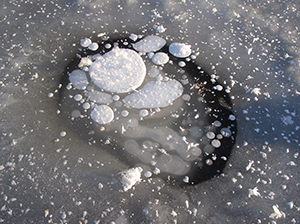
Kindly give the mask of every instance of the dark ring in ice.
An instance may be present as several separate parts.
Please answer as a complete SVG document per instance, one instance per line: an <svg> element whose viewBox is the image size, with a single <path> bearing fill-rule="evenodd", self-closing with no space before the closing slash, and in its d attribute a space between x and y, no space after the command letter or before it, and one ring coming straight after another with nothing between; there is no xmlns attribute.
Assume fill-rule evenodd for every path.
<svg viewBox="0 0 300 224"><path fill-rule="evenodd" d="M179 80L182 74L186 75L195 82L197 90L192 90L196 93L198 101L189 101L190 107L197 109L203 120L202 130L207 135L199 139L199 147L202 149L207 147L196 160L192 161L190 171L183 175L176 175L168 173L160 173L158 175L170 182L175 183L197 184L210 179L222 173L234 145L237 132L237 127L236 120L232 111L232 105L230 97L225 88L216 80L197 65L193 59L189 60L184 60L173 56L168 50L168 44L159 51L168 53L170 60L174 63L168 63L164 65L163 72L167 72ZM67 67L61 79L58 104L62 120L82 137L87 139L91 143L95 142L112 154L132 167L142 162L127 152L120 144L125 144L117 139L119 134L103 132L99 129L99 125L95 125L88 115L83 118L77 117L81 114L85 113L83 108L76 102L69 97L70 92L67 88L69 84L69 74L73 71L78 68L81 58L90 55L103 54L111 50L104 46L109 43L111 46L118 45L119 48L126 48L133 49L132 45L135 41L125 37L118 38L99 41L99 48L96 52L88 49L81 49ZM183 118L179 117L177 121L171 122L171 126L179 130L179 123L188 120L196 119L194 109L182 110ZM186 65L182 68L177 64L181 61L184 61ZM71 115L74 110L79 112L78 116ZM191 87L187 89L185 86L184 93L187 93ZM144 121L144 123L151 126L150 122ZM209 147L214 147L211 153ZM75 95L77 90L73 90Z"/></svg>

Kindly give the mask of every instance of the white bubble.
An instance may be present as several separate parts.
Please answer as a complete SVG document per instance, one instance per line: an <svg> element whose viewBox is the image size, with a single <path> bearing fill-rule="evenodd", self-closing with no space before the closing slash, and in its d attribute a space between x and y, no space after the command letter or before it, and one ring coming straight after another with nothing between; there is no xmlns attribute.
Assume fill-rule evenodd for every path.
<svg viewBox="0 0 300 224"><path fill-rule="evenodd" d="M186 63L184 61L181 61L177 64L181 67L187 66L186 65Z"/></svg>
<svg viewBox="0 0 300 224"><path fill-rule="evenodd" d="M207 159L206 162L207 165L212 165L213 163L214 162L210 159Z"/></svg>
<svg viewBox="0 0 300 224"><path fill-rule="evenodd" d="M213 125L216 127L220 127L221 126L221 122L217 120L215 121L214 121Z"/></svg>
<svg viewBox="0 0 300 224"><path fill-rule="evenodd" d="M152 58L152 62L157 65L162 65L166 64L169 60L169 56L166 53L160 52L157 53L156 52Z"/></svg>
<svg viewBox="0 0 300 224"><path fill-rule="evenodd" d="M236 119L234 115L230 115L229 118L229 120L234 121Z"/></svg>
<svg viewBox="0 0 300 224"><path fill-rule="evenodd" d="M66 132L64 131L63 130L60 134L61 138L62 137L66 136Z"/></svg>
<svg viewBox="0 0 300 224"><path fill-rule="evenodd" d="M99 124L106 124L111 122L114 118L114 113L112 109L109 106L105 105L98 105L100 106L96 106L92 111L90 115L93 120Z"/></svg>
<svg viewBox="0 0 300 224"><path fill-rule="evenodd" d="M114 101L118 101L120 98L120 96L118 95L114 95L113 98Z"/></svg>
<svg viewBox="0 0 300 224"><path fill-rule="evenodd" d="M94 51L96 51L99 47L100 46L96 43L94 42L90 44L89 43L88 49Z"/></svg>
<svg viewBox="0 0 300 224"><path fill-rule="evenodd" d="M54 96L54 94L53 93L49 93L48 96L50 98Z"/></svg>
<svg viewBox="0 0 300 224"><path fill-rule="evenodd" d="M183 58L188 57L191 53L191 47L192 46L181 43L174 43L170 44L169 48L169 52L176 57Z"/></svg>
<svg viewBox="0 0 300 224"><path fill-rule="evenodd" d="M221 142L219 140L215 139L211 142L211 143L213 147L218 148L221 146Z"/></svg>
<svg viewBox="0 0 300 224"><path fill-rule="evenodd" d="M215 89L219 91L222 91L223 90L223 86L219 85L217 85L213 87Z"/></svg>
<svg viewBox="0 0 300 224"><path fill-rule="evenodd" d="M230 129L226 128L222 128L220 131L221 134L225 137L230 137L232 133Z"/></svg>
<svg viewBox="0 0 300 224"><path fill-rule="evenodd" d="M107 43L106 45L105 43L105 48L108 49L109 49L113 46L111 44Z"/></svg>
<svg viewBox="0 0 300 224"><path fill-rule="evenodd" d="M123 110L121 113L121 116L126 117L130 114L129 113L127 110Z"/></svg>
<svg viewBox="0 0 300 224"><path fill-rule="evenodd" d="M144 62L140 55L133 50L126 49L115 48L108 52L91 64L89 71L90 76L95 85L102 89L110 92L119 93L126 93L136 89L142 84L146 75L146 67Z"/></svg>
<svg viewBox="0 0 300 224"><path fill-rule="evenodd" d="M152 176L152 173L150 171L146 171L144 174L144 176L148 178Z"/></svg>
<svg viewBox="0 0 300 224"><path fill-rule="evenodd" d="M147 36L143 39L134 44L133 43L133 48L138 51L147 53L151 52L155 52L159 50L166 44L166 40L158 36L150 35L151 36Z"/></svg>
<svg viewBox="0 0 300 224"><path fill-rule="evenodd" d="M142 117L144 117L148 115L149 114L148 110L144 109L142 109L141 111L140 109L139 115Z"/></svg>
<svg viewBox="0 0 300 224"><path fill-rule="evenodd" d="M73 71L69 74L69 79L73 86L77 89L82 90L86 89L86 88L89 83L85 72L81 70L77 69Z"/></svg>
<svg viewBox="0 0 300 224"><path fill-rule="evenodd" d="M92 43L91 39L87 38L83 38L85 39L81 39L80 44L82 47L87 47Z"/></svg>
<svg viewBox="0 0 300 224"><path fill-rule="evenodd" d="M73 97L75 101L79 101L83 98L81 94L77 94Z"/></svg>
<svg viewBox="0 0 300 224"><path fill-rule="evenodd" d="M90 108L90 103L86 102L82 105L83 109L87 109L86 110Z"/></svg>
<svg viewBox="0 0 300 224"><path fill-rule="evenodd" d="M206 135L208 139L214 139L215 137L215 133L211 132L208 132Z"/></svg>

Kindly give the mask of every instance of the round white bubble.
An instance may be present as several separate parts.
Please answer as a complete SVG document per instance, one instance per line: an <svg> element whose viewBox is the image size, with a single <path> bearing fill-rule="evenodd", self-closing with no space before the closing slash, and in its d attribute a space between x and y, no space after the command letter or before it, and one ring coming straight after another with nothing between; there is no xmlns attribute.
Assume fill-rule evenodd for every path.
<svg viewBox="0 0 300 224"><path fill-rule="evenodd" d="M90 108L90 103L86 102L82 105L83 109L87 109L86 110Z"/></svg>
<svg viewBox="0 0 300 224"><path fill-rule="evenodd" d="M74 87L77 89L82 90L86 89L86 88L89 83L85 72L81 70L77 69L73 71L69 74L69 79L73 86Z"/></svg>
<svg viewBox="0 0 300 224"><path fill-rule="evenodd" d="M85 39L81 39L80 44L82 47L87 47L92 43L91 39L87 38L83 38Z"/></svg>
<svg viewBox="0 0 300 224"><path fill-rule="evenodd" d="M221 142L217 139L214 139L211 143L213 147L218 148L221 146Z"/></svg>
<svg viewBox="0 0 300 224"><path fill-rule="evenodd" d="M215 138L215 133L211 132L208 132L206 135L208 139L212 139Z"/></svg>
<svg viewBox="0 0 300 224"><path fill-rule="evenodd" d="M141 117L145 117L149 114L148 110L144 109L140 110L139 114Z"/></svg>
<svg viewBox="0 0 300 224"><path fill-rule="evenodd" d="M126 110L123 110L121 113L121 114L123 117L127 117L129 114L130 113Z"/></svg>
<svg viewBox="0 0 300 224"><path fill-rule="evenodd" d="M81 94L77 94L73 97L75 101L79 101L83 98Z"/></svg>
<svg viewBox="0 0 300 224"><path fill-rule="evenodd" d="M191 46L186 44L180 43L173 43L171 44L170 44L169 48L169 52L176 57L183 58L188 57L191 53Z"/></svg>
<svg viewBox="0 0 300 224"><path fill-rule="evenodd" d="M126 93L136 89L142 84L146 75L146 67L140 55L134 51L129 49L123 49L115 48L110 51L97 59L96 61L92 63L89 69L89 73L91 78L95 85L102 89L110 92L119 93Z"/></svg>
<svg viewBox="0 0 300 224"><path fill-rule="evenodd" d="M96 106L92 111L90 115L93 120L99 124L106 124L111 122L114 118L114 113L112 109L109 106L105 105L98 105L100 106Z"/></svg>
<svg viewBox="0 0 300 224"><path fill-rule="evenodd" d="M96 51L99 47L100 46L96 43L94 42L90 44L89 43L88 49L94 51Z"/></svg>
<svg viewBox="0 0 300 224"><path fill-rule="evenodd" d="M160 52L157 53L156 52L152 58L152 62L157 65L162 65L166 64L169 60L169 56L166 53Z"/></svg>

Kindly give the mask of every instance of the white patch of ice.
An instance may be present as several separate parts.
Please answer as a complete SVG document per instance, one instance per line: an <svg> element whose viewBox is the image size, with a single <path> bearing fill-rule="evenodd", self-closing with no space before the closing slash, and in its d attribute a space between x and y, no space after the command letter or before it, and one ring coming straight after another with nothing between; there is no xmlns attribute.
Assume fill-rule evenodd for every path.
<svg viewBox="0 0 300 224"><path fill-rule="evenodd" d="M129 38L134 41L135 41L139 38L138 37L137 35L132 33L133 34L130 34Z"/></svg>
<svg viewBox="0 0 300 224"><path fill-rule="evenodd" d="M126 93L136 89L143 83L146 73L146 67L140 55L134 51L129 49L123 49L115 48L110 51L97 59L96 61L92 63L89 70L90 76L95 85L104 90L117 93Z"/></svg>
<svg viewBox="0 0 300 224"><path fill-rule="evenodd" d="M125 97L123 100L124 104L125 103L129 106L140 109L143 108L147 108L166 107L172 104L174 100L175 100L182 95L183 90L183 86L178 81L171 79L166 82L154 81L148 82L141 90L130 95Z"/></svg>
<svg viewBox="0 0 300 224"><path fill-rule="evenodd" d="M109 106L105 105L98 105L100 106L96 106L92 111L90 115L93 120L99 124L106 124L111 122L114 118L114 113L112 109Z"/></svg>
<svg viewBox="0 0 300 224"><path fill-rule="evenodd" d="M173 43L171 44L170 44L169 48L169 52L176 57L183 58L188 57L191 53L191 46L186 44L180 43Z"/></svg>
<svg viewBox="0 0 300 224"><path fill-rule="evenodd" d="M121 178L121 182L123 186L123 188L125 192L132 188L134 185L141 181L141 174L143 170L141 167L135 167L137 168L133 168L123 171L120 173L122 177Z"/></svg>
<svg viewBox="0 0 300 224"><path fill-rule="evenodd" d="M278 205L273 205L272 207L274 211L274 213L272 213L269 217L269 218L274 219L285 218L286 216L284 212L283 214L283 212L279 210Z"/></svg>
<svg viewBox="0 0 300 224"><path fill-rule="evenodd" d="M261 196L259 192L258 193L258 188L256 187L252 189L248 189L248 197L250 198L252 196Z"/></svg>
<svg viewBox="0 0 300 224"><path fill-rule="evenodd" d="M146 36L145 38L141 40L136 43L133 44L133 48L138 51L147 53L151 52L155 52L159 50L166 44L166 40L158 36L150 35L151 36Z"/></svg>
<svg viewBox="0 0 300 224"><path fill-rule="evenodd" d="M74 87L77 89L82 90L86 89L87 85L89 84L88 80L86 76L86 73L78 69L77 69L73 71L69 74L69 79L73 86Z"/></svg>

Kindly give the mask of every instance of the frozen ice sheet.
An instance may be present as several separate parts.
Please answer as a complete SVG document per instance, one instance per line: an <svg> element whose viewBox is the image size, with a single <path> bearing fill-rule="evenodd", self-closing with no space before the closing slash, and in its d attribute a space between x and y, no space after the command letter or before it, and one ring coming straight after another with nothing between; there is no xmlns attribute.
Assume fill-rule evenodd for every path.
<svg viewBox="0 0 300 224"><path fill-rule="evenodd" d="M202 1L104 1L96 0L48 1L44 0L30 1L3 1L0 16L1 37L0 42L1 95L0 99L1 121L0 193L2 199L0 203L1 222L6 223L107 223L155 223L200 223L296 223L300 221L299 179L299 70L299 5L297 1L220 1L216 0ZM154 34L161 25L166 30L159 34L169 41L187 43L195 50L191 55L203 69L213 74L211 78L230 86L226 91L230 92L239 129L236 146L223 175L200 185L182 188L167 185L161 179L155 179L155 185L142 181L133 189L123 192L119 173L130 168L105 151L79 137L58 118L57 102L60 96L58 92L61 75L80 46L80 40L85 38L106 40L108 36L117 36L121 33L143 35ZM104 139L109 145L110 139Z"/></svg>

